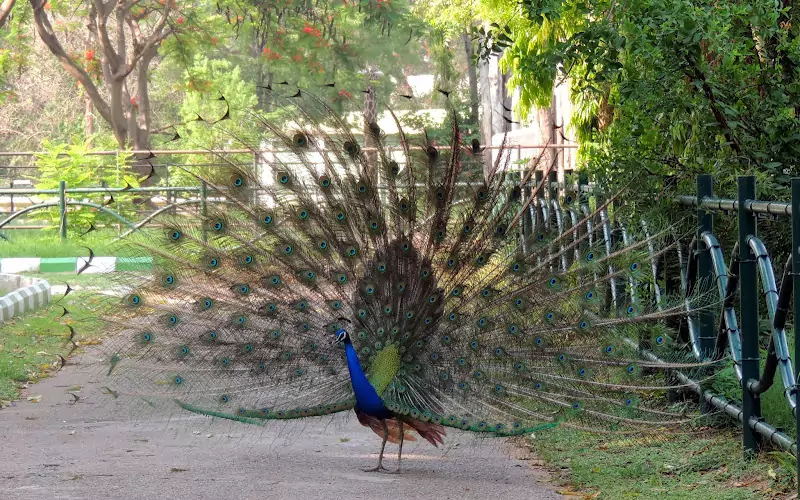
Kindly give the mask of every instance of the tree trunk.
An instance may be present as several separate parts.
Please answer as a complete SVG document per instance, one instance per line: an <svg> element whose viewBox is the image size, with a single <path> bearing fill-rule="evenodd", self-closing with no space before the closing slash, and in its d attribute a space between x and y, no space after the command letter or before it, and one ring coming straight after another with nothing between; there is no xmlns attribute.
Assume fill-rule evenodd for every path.
<svg viewBox="0 0 800 500"><path fill-rule="evenodd" d="M91 98L85 94L84 99L85 108L84 115L86 146L91 149L91 138L94 133L93 106ZM85 42L84 46L87 53L92 47L92 34L88 29L84 40Z"/></svg>
<svg viewBox="0 0 800 500"><path fill-rule="evenodd" d="M479 120L479 113L480 97L478 93L478 82L477 67L474 58L474 51L472 41L468 32L464 32L462 36L468 67L468 72L470 107L469 123L473 125L477 124Z"/></svg>
<svg viewBox="0 0 800 500"><path fill-rule="evenodd" d="M10 13L14 6L16 0L3 0L0 4L0 28L2 28L9 17Z"/></svg>

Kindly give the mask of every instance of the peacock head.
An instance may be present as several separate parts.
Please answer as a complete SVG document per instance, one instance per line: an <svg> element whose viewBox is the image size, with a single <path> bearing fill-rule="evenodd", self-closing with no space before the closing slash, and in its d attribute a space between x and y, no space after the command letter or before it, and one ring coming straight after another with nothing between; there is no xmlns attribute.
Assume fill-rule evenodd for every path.
<svg viewBox="0 0 800 500"><path fill-rule="evenodd" d="M346 344L351 342L348 332L343 328L337 324L335 330L335 338L332 343L335 345L340 343L344 343ZM339 317L336 321L342 322L351 323L349 319L343 317ZM331 326L332 324L327 325Z"/></svg>
<svg viewBox="0 0 800 500"><path fill-rule="evenodd" d="M345 344L350 343L350 340L349 335L346 330L340 328L336 332L335 341L334 339L334 344L345 343Z"/></svg>

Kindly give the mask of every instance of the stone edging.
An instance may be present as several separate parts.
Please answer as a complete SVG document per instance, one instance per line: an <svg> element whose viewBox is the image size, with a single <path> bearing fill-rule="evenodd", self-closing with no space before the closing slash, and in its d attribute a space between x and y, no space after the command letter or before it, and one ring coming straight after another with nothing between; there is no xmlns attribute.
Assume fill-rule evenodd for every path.
<svg viewBox="0 0 800 500"><path fill-rule="evenodd" d="M30 278L9 274L0 274L0 282L14 290L0 297L0 324L27 311L31 311L49 304L51 299L51 287L48 281L37 278Z"/></svg>

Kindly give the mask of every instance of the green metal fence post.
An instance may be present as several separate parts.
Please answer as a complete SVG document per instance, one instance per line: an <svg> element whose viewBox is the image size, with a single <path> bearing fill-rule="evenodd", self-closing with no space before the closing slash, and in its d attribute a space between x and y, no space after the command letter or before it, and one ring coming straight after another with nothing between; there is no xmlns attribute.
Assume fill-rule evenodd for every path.
<svg viewBox="0 0 800 500"><path fill-rule="evenodd" d="M542 217L540 208L538 205L540 199L544 198L544 189L540 189L538 193L536 203L534 211L534 215L533 228L537 228L545 224L546 221ZM543 180L543 172L540 170L536 170L534 173L534 181L536 187L540 186Z"/></svg>
<svg viewBox="0 0 800 500"><path fill-rule="evenodd" d="M709 249L702 241L702 236L704 232L713 233L714 217L712 213L704 209L699 203L697 214L698 219L697 246L696 256L698 267L698 284L703 293L709 293L713 288L713 265ZM699 326L699 348L704 359L712 357L716 341L715 315L711 309L703 308L698 314ZM698 202L704 198L713 196L713 176L704 174L697 177L697 192Z"/></svg>
<svg viewBox="0 0 800 500"><path fill-rule="evenodd" d="M797 340L798 324L800 324L800 178L795 178L791 180L792 198L792 260L794 315L794 321L795 349L794 358L795 380L794 394L796 402L800 396L798 393L798 380L800 380L800 341ZM797 436L800 436L800 410L796 407L795 412ZM797 466L798 478L800 478L800 460L797 460ZM800 490L800 483L797 488Z"/></svg>
<svg viewBox="0 0 800 500"><path fill-rule="evenodd" d="M62 180L59 183L59 211L60 215L59 222L59 229L60 241L63 242L67 240L67 215L66 192L66 181Z"/></svg>
<svg viewBox="0 0 800 500"><path fill-rule="evenodd" d="M757 262L749 244L749 238L756 235L757 223L756 215L747 209L747 200L756 200L755 176L739 176L738 182L739 269L740 281L740 304L742 348L743 441L745 457L752 457L758 450L758 436L751 427L750 419L761 419L760 397L751 390L751 385L758 381L760 372L759 343L757 271Z"/></svg>
<svg viewBox="0 0 800 500"><path fill-rule="evenodd" d="M548 191L550 200L558 200L559 192L559 188L557 184L558 180L557 173L558 172L552 171L548 174Z"/></svg>

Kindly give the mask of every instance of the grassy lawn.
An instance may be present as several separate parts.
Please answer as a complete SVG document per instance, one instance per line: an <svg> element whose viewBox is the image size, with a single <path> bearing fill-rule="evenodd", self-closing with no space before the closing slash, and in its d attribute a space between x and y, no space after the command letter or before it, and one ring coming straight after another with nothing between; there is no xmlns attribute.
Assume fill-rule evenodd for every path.
<svg viewBox="0 0 800 500"><path fill-rule="evenodd" d="M4 323L0 329L0 403L14 399L18 396L21 384L37 380L50 371L59 368L61 362L58 356L67 356L72 344L68 341L69 330L57 320L62 312L61 308L50 306L49 308L33 312Z"/></svg>
<svg viewBox="0 0 800 500"><path fill-rule="evenodd" d="M73 347L69 339L70 332L66 325L77 321L81 321L81 334L89 333L97 325L86 318L84 309L77 304L85 305L86 299L79 288L59 302L59 297L54 296L49 307L28 313L0 325L0 405L18 397L20 388L26 383L33 382L60 368L61 361L59 355L66 357ZM46 278L54 284L62 280L68 282L73 286L102 284L105 278L86 275L86 277L72 274L54 275L50 274ZM62 304L72 313L62 320L63 309L56 304Z"/></svg>
<svg viewBox="0 0 800 500"><path fill-rule="evenodd" d="M788 454L778 451L761 453L755 460L747 461L742 458L741 432L738 428L700 428L692 434L670 434L665 430L665 440L620 439L594 435L567 429L560 429L538 433L531 441L533 453L555 470L554 479L561 487L560 492L586 498L621 499L653 499L661 497L672 499L688 499L707 498L716 500L764 498L790 499L795 492L795 458Z"/></svg>

